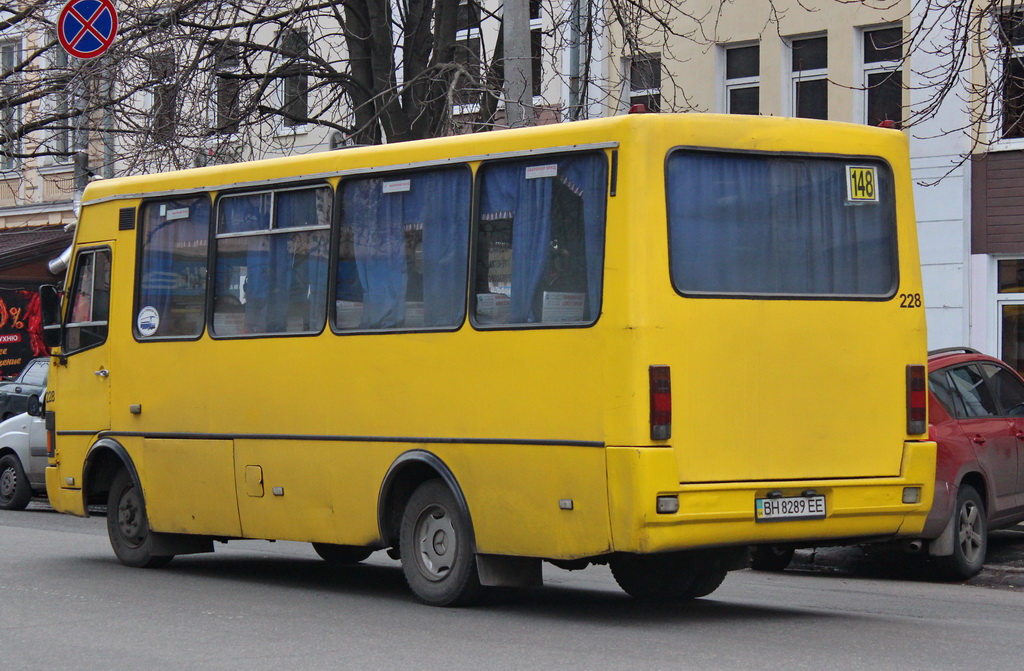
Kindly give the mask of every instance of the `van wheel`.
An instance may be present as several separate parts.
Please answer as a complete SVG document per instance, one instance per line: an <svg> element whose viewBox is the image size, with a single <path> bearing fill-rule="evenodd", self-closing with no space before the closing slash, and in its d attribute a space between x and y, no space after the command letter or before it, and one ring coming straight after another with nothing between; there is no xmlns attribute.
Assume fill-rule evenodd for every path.
<svg viewBox="0 0 1024 671"><path fill-rule="evenodd" d="M785 548L778 546L767 545L769 546L756 546L751 549L751 569L759 571L772 572L780 572L786 569L790 564L795 553L794 548Z"/></svg>
<svg viewBox="0 0 1024 671"><path fill-rule="evenodd" d="M331 564L344 565L359 563L366 559L372 554L373 550L362 546L339 545L335 544L319 543L312 543L313 548L320 557Z"/></svg>
<svg viewBox="0 0 1024 671"><path fill-rule="evenodd" d="M987 520L984 505L978 492L971 486L962 484L959 489L954 510L952 523L955 534L953 552L950 556L939 557L937 561L944 578L952 580L966 580L976 575L982 570L987 550Z"/></svg>
<svg viewBox="0 0 1024 671"><path fill-rule="evenodd" d="M15 455L9 454L0 459L0 509L9 510L22 510L26 508L31 499L31 487L25 474L19 459Z"/></svg>
<svg viewBox="0 0 1024 671"><path fill-rule="evenodd" d="M647 601L684 601L707 596L720 586L727 572L716 567L699 566L697 561L685 554L672 553L670 554L640 555L625 554L612 558L609 563L613 576L620 587L632 597Z"/></svg>
<svg viewBox="0 0 1024 671"><path fill-rule="evenodd" d="M126 469L122 469L115 476L109 493L107 509L107 526L110 542L115 554L121 563L138 568L156 568L166 565L173 559L173 555L154 555L151 551L152 539L144 504L139 488Z"/></svg>
<svg viewBox="0 0 1024 671"><path fill-rule="evenodd" d="M403 572L414 595L425 604L436 606L457 606L470 604L479 597L481 589L472 542L470 523L449 488L439 480L430 480L420 485L413 493L404 511L400 531L400 547Z"/></svg>

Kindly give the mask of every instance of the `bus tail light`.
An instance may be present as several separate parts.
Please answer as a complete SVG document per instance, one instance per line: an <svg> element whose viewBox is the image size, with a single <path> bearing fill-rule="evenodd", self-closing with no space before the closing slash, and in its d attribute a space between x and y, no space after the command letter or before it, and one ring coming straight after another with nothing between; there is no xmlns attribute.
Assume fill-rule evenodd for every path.
<svg viewBox="0 0 1024 671"><path fill-rule="evenodd" d="M924 365L908 365L906 369L907 403L907 434L924 434L927 430L926 418L927 396L925 380L926 376L926 369Z"/></svg>
<svg viewBox="0 0 1024 671"><path fill-rule="evenodd" d="M48 459L53 459L55 455L55 419L53 411L47 411L44 416L45 420L45 425L47 440L47 455Z"/></svg>
<svg viewBox="0 0 1024 671"><path fill-rule="evenodd" d="M649 369L650 411L651 440L668 440L671 436L671 429L672 415L670 367L665 365L651 365Z"/></svg>

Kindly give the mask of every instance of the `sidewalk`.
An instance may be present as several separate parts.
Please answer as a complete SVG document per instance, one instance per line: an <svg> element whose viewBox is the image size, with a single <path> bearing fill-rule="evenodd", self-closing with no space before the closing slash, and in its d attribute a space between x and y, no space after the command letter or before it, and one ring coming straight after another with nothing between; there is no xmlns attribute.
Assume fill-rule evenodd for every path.
<svg viewBox="0 0 1024 671"><path fill-rule="evenodd" d="M877 578L926 581L935 579L925 564L923 571L920 557L902 552L890 546L866 546L829 547L798 550L788 570ZM985 566L980 574L969 580L966 584L1007 589L1024 589L1024 524L1007 529L991 532Z"/></svg>

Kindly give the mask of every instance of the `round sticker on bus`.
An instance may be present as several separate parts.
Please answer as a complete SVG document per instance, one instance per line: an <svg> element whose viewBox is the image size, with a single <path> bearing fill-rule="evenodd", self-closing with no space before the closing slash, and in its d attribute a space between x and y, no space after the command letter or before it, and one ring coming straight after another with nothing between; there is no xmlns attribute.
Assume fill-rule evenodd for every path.
<svg viewBox="0 0 1024 671"><path fill-rule="evenodd" d="M154 335L158 330L160 321L160 317L156 308L151 306L145 306L139 312L137 318L137 328L140 335L146 337Z"/></svg>

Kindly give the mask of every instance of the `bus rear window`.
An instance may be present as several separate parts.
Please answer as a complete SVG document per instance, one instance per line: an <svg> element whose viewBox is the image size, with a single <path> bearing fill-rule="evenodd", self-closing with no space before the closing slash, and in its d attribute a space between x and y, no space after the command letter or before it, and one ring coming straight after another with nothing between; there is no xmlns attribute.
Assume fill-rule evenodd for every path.
<svg viewBox="0 0 1024 671"><path fill-rule="evenodd" d="M681 294L887 298L894 293L897 281L897 255L893 179L886 163L858 158L828 158L691 151L680 150L670 155L666 169L666 179L672 282Z"/></svg>

